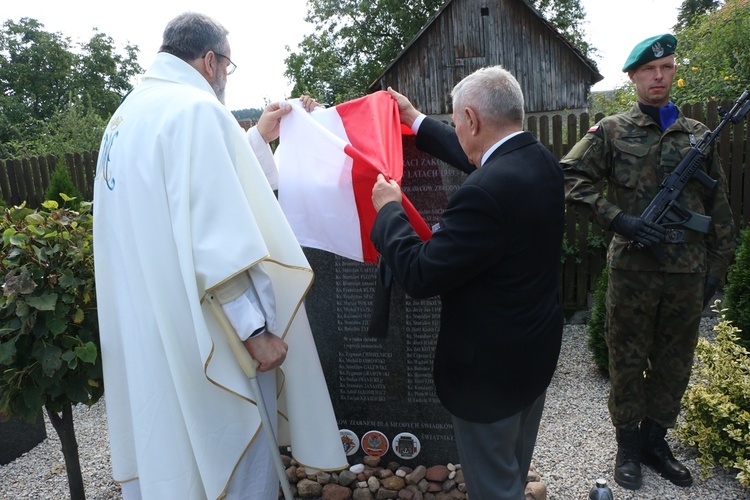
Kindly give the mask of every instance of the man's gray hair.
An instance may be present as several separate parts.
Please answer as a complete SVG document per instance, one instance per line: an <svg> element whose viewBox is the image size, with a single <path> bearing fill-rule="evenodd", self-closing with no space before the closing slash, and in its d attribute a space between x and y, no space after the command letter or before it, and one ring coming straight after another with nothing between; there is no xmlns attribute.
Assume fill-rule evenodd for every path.
<svg viewBox="0 0 750 500"><path fill-rule="evenodd" d="M210 50L217 52L225 52L228 47L227 35L229 31L215 20L208 16L192 12L186 12L176 17L169 22L163 33L163 42L158 52L166 52L176 56L186 61L191 61L200 57Z"/></svg>
<svg viewBox="0 0 750 500"><path fill-rule="evenodd" d="M463 79L454 87L451 93L454 110L470 107L476 111L483 117L495 125L501 125L509 122L522 127L524 120L524 97L520 86L515 77L501 66L496 66L481 68Z"/></svg>

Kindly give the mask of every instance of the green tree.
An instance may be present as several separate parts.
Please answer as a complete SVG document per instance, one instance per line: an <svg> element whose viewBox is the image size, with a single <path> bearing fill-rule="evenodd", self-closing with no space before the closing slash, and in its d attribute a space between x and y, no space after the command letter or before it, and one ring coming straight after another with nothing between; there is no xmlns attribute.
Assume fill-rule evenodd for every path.
<svg viewBox="0 0 750 500"><path fill-rule="evenodd" d="M258 120L262 114L264 108L245 108L238 110L233 110L232 113L237 120Z"/></svg>
<svg viewBox="0 0 750 500"><path fill-rule="evenodd" d="M287 69L285 73L294 83L292 95L308 94L327 104L334 104L365 94L368 86L415 35L430 17L443 4L444 0L355 0L343 3L337 0L309 0L306 21L315 25L315 32L304 37L299 47L299 52L291 53L286 60Z"/></svg>
<svg viewBox="0 0 750 500"><path fill-rule="evenodd" d="M678 21L676 28L682 27L686 27L692 24L695 18L707 13L712 12L719 8L724 2L720 0L684 0L679 10L677 19Z"/></svg>
<svg viewBox="0 0 750 500"><path fill-rule="evenodd" d="M79 191L75 186L71 178L68 168L64 164L55 169L51 176L49 184L45 192L45 200L53 200L62 206L67 204L67 207L73 210L78 210L83 200Z"/></svg>
<svg viewBox="0 0 750 500"><path fill-rule="evenodd" d="M86 108L94 110L104 119L108 120L119 104L125 94L132 86L131 81L133 77L142 71L141 67L137 64L138 48L131 45L125 45L125 56L117 53L117 49L112 38L95 30L95 33L87 43L81 45L82 52L76 64L74 71L74 85L72 91L78 92L77 97L83 100Z"/></svg>
<svg viewBox="0 0 750 500"><path fill-rule="evenodd" d="M3 293L0 299L0 411L33 422L43 407L60 438L68 477L71 498L80 499L85 497L72 414L72 404L93 405L103 395L103 381L94 281L91 203L82 204L80 213L61 207L54 201L46 201L41 210L32 210L22 206L5 210L0 217L3 251L0 272Z"/></svg>
<svg viewBox="0 0 750 500"><path fill-rule="evenodd" d="M596 50L585 39L586 34L582 27L585 17L585 10L581 5L579 0L530 0L530 3L540 11L545 18L554 25L556 29L562 33L569 42L573 43L582 53L588 57L595 55Z"/></svg>
<svg viewBox="0 0 750 500"><path fill-rule="evenodd" d="M10 20L4 23L0 38L0 80L5 88L3 95L21 105L27 115L34 118L49 119L67 99L68 90L66 86L70 78L77 58L71 51L71 40L58 33L50 33L43 30L43 25L34 19L23 18L17 23Z"/></svg>
<svg viewBox="0 0 750 500"><path fill-rule="evenodd" d="M722 8L694 17L689 25L678 27L676 34L679 41L677 51L679 67L671 99L679 106L688 103L731 100L735 100L747 86L750 79L750 24L750 6L746 0L727 0Z"/></svg>
<svg viewBox="0 0 750 500"><path fill-rule="evenodd" d="M124 56L117 53L112 39L97 31L88 43L76 44L60 33L52 33L44 30L44 25L33 19L23 18L18 22L7 20L0 31L0 85L4 90L0 96L0 151L4 158L20 149L25 152L50 130L42 125L60 115L73 111L82 117L92 111L105 121L116 108L122 97L130 87L130 80L142 70L136 61L138 47L126 46ZM86 149L97 149L98 141ZM100 138L103 129L97 131ZM7 146L13 141L14 147Z"/></svg>
<svg viewBox="0 0 750 500"><path fill-rule="evenodd" d="M98 150L102 135L107 119L101 117L95 110L90 108L86 109L81 101L69 103L49 120L34 119L29 122L33 124L34 134L18 139L10 140L4 144L0 153L0 158L23 158L42 155L54 155L62 159L66 153Z"/></svg>
<svg viewBox="0 0 750 500"><path fill-rule="evenodd" d="M368 87L391 61L395 58L445 2L445 0L353 0L343 3L338 0L309 0L306 21L315 25L315 32L305 36L299 46L297 52L291 52L285 61L287 67L285 74L294 84L291 95L309 94L322 103L335 104L364 95ZM532 4L554 25L587 55L590 49L583 39L579 28L585 14L578 0L531 0Z"/></svg>

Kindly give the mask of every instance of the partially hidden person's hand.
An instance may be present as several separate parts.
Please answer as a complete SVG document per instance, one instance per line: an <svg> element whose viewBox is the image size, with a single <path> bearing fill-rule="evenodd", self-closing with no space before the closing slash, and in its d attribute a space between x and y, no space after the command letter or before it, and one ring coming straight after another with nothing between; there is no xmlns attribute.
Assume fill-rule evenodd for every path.
<svg viewBox="0 0 750 500"><path fill-rule="evenodd" d="M377 179L372 192L372 202L377 213L384 205L392 201L397 201L400 205L403 196L400 187L396 181L392 179L387 182L383 174L378 174Z"/></svg>
<svg viewBox="0 0 750 500"><path fill-rule="evenodd" d="M292 106L287 103L274 102L269 104L265 107L261 116L258 121L257 129L266 143L269 143L279 137L280 133L280 123L282 118L292 110Z"/></svg>
<svg viewBox="0 0 750 500"><path fill-rule="evenodd" d="M611 224L613 230L628 239L647 248L653 245L657 245L665 240L666 236L666 232L665 228L658 224L647 221L639 217L632 216L621 211L614 219Z"/></svg>
<svg viewBox="0 0 750 500"><path fill-rule="evenodd" d="M400 119L401 123L409 127L411 127L415 120L421 113L414 107L406 96L396 91L389 86L386 90L396 102L398 106L400 114Z"/></svg>
<svg viewBox="0 0 750 500"><path fill-rule="evenodd" d="M321 106L316 100L311 97L306 95L303 95L298 98L306 111L310 112L314 110L315 108Z"/></svg>
<svg viewBox="0 0 750 500"><path fill-rule="evenodd" d="M281 365L286 357L288 349L287 343L281 338L270 332L267 331L263 333L247 339L243 343L248 352L259 364L256 371L263 372L271 370Z"/></svg>

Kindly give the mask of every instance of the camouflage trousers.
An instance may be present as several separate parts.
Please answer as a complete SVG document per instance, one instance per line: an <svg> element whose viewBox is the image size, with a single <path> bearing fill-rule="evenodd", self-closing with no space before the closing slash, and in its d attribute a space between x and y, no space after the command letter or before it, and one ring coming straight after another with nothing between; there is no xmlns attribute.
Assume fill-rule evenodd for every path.
<svg viewBox="0 0 750 500"><path fill-rule="evenodd" d="M617 428L631 429L647 416L667 429L673 427L679 414L681 400L689 381L702 309L704 273L672 273L633 271L610 269L606 299L607 318L605 334L609 355L610 391L608 406L613 425Z"/></svg>

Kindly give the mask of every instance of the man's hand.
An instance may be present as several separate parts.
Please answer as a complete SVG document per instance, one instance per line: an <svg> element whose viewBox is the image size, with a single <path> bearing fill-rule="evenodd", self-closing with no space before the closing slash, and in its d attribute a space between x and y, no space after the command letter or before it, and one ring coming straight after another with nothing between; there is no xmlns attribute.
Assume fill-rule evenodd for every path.
<svg viewBox="0 0 750 500"><path fill-rule="evenodd" d="M320 106L315 99L311 97L306 95L299 96L299 98L305 110L309 112L313 111L316 107Z"/></svg>
<svg viewBox="0 0 750 500"><path fill-rule="evenodd" d="M395 91L389 86L387 90L393 99L396 100L399 110L401 123L409 127L410 128L420 113L411 103L407 97Z"/></svg>
<svg viewBox="0 0 750 500"><path fill-rule="evenodd" d="M717 291L720 283L720 280L712 276L707 275L706 278L704 287L703 308L705 309L711 299Z"/></svg>
<svg viewBox="0 0 750 500"><path fill-rule="evenodd" d="M292 107L285 103L274 102L267 105L258 121L257 129L266 143L269 143L279 137L280 133L280 123L282 118L292 110ZM299 98L305 110L309 112L319 105L313 98L304 95Z"/></svg>
<svg viewBox="0 0 750 500"><path fill-rule="evenodd" d="M645 220L639 217L632 216L624 212L620 212L611 223L612 229L619 234L632 241L647 248L660 243L664 241L666 237L666 231L662 226Z"/></svg>
<svg viewBox="0 0 750 500"><path fill-rule="evenodd" d="M248 352L259 364L257 371L262 372L271 370L281 365L286 357L288 349L287 343L281 338L270 332L265 332L261 334L247 339L243 343Z"/></svg>
<svg viewBox="0 0 750 500"><path fill-rule="evenodd" d="M373 205L377 213L385 204L395 200L399 205L402 201L402 194L401 189L395 180L386 181L384 175L379 173L372 192L372 199Z"/></svg>

